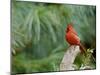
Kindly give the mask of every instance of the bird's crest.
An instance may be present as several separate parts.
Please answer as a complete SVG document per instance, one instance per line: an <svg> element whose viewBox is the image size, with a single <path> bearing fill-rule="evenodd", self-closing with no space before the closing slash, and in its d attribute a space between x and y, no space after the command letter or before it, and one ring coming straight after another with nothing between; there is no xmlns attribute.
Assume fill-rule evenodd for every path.
<svg viewBox="0 0 100 75"><path fill-rule="evenodd" d="M73 29L73 24L71 23L67 25L66 32L67 32L71 29Z"/></svg>

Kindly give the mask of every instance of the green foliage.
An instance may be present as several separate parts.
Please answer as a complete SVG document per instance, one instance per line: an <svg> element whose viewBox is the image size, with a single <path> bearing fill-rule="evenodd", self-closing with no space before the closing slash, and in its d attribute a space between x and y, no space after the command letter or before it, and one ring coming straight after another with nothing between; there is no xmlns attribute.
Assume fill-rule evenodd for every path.
<svg viewBox="0 0 100 75"><path fill-rule="evenodd" d="M72 24L73 22L74 26L78 33L80 37L80 38L87 48L90 48L95 49L96 39L96 24L95 26L96 18L96 12L95 6L86 6L74 5L60 4L44 3L26 2L12 1L12 23L11 27L12 41L11 43L12 47L12 72L15 73L23 73L38 72L42 72L59 71L59 65L61 61L65 51L68 47L68 44L66 43L65 36L65 32L67 24L71 22ZM81 58L77 57L75 64L76 64L78 68L80 68L82 64L86 64L80 59L83 59L90 64L92 62L92 58L90 58L88 60L88 56L85 57L85 58L80 55L78 55L82 57ZM91 59L91 62L86 61L89 60ZM92 64L95 65L95 63Z"/></svg>
<svg viewBox="0 0 100 75"><path fill-rule="evenodd" d="M87 50L86 54L81 54L77 55L76 60L75 58L74 64L78 66L75 68L80 70L83 69L95 69L96 67L96 63L95 65L96 61L93 55L92 56L93 50L94 49L87 49ZM89 68L87 68L88 65Z"/></svg>

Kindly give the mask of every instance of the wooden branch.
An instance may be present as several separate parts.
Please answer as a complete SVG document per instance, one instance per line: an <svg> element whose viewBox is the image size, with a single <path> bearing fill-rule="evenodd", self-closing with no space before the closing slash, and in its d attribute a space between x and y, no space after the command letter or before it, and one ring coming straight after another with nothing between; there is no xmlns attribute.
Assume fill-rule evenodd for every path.
<svg viewBox="0 0 100 75"><path fill-rule="evenodd" d="M78 53L80 53L80 51L79 46L75 45L71 45L73 46L70 46L64 55L64 56L61 62L60 67L60 71L70 70L74 70L74 68L72 67L75 59Z"/></svg>

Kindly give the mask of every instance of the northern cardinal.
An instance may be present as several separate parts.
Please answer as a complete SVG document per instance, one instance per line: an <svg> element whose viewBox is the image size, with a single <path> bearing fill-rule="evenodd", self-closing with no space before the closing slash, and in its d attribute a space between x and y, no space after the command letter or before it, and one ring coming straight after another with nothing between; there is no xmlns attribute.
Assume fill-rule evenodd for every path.
<svg viewBox="0 0 100 75"><path fill-rule="evenodd" d="M73 24L68 24L65 37L67 42L71 45L79 45L80 47L81 52L84 53L85 53L85 52L84 48L85 50L84 46L80 43L80 38L79 38L77 33L74 29L72 25Z"/></svg>

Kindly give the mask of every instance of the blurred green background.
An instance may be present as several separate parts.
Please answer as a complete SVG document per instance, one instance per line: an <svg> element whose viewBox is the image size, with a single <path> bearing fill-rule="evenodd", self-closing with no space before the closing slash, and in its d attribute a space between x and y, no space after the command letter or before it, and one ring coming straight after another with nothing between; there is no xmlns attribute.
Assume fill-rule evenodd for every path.
<svg viewBox="0 0 100 75"><path fill-rule="evenodd" d="M12 73L23 73L42 72L48 72L59 71L59 66L63 57L64 54L69 46L65 39L65 31L68 23L73 23L73 25L75 29L78 33L79 37L80 37L81 41L87 49L88 50L87 55L86 57L80 54L77 57L74 63L76 66L75 65L76 70L79 70L83 68L81 67L90 66L92 70L96 68L96 64L93 59L92 56L93 55L95 59L96 53L96 8L95 6L83 5L79 5L63 4L49 3L29 2L23 2L12 0L11 20L12 25L11 26L11 40L12 60Z"/></svg>

